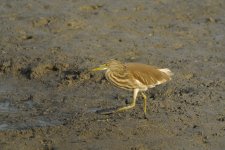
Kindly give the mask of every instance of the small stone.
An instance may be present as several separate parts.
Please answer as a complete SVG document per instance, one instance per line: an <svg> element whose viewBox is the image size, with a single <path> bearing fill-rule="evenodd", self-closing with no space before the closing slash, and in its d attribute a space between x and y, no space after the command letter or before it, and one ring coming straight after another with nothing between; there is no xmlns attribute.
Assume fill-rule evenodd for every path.
<svg viewBox="0 0 225 150"><path fill-rule="evenodd" d="M185 74L184 77L184 78L188 80L194 77L194 74L192 73L187 73L189 74Z"/></svg>

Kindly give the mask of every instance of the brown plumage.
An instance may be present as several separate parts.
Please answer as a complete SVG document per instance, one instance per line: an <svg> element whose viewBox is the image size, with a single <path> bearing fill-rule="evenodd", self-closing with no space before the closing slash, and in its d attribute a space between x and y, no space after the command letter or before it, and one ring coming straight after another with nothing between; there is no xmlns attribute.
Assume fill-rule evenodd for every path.
<svg viewBox="0 0 225 150"><path fill-rule="evenodd" d="M132 90L134 92L133 97L133 101L131 105L117 109L115 112L121 111L134 107L136 103L136 98L139 91L146 91L148 88L152 88L167 81L171 80L172 73L169 69L165 68L166 69L160 69L156 67L148 65L137 63L125 63L125 64L119 61L113 60L111 60L105 64L101 65L99 68L93 69L94 71L99 70L106 70L105 77L106 75L107 80L117 87L128 90ZM144 109L145 115L146 113L146 97L144 93L142 92L142 96L144 97L144 103L145 101Z"/></svg>

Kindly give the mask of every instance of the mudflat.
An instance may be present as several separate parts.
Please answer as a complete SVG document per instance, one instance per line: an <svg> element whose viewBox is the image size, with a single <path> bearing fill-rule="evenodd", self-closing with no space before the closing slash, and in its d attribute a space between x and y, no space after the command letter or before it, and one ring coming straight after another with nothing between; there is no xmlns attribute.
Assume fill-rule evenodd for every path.
<svg viewBox="0 0 225 150"><path fill-rule="evenodd" d="M142 150L169 150L173 149L196 150L206 149L221 150L225 147L225 40L225 0L184 1L174 0L144 0L140 1L130 0L117 1L91 0L84 1L80 0L37 0L33 1L21 0L1 0L0 11L0 150L62 150L80 149L101 150L113 149ZM148 119L144 119L143 106L143 99L139 95L136 107L125 112L108 115L101 115L94 112L98 110L124 106L131 101L132 93L115 87L109 83L101 72L94 73L89 70L111 59L117 59L123 62L137 62L171 69L174 74L173 78L170 82L156 87L147 91L148 99L147 107Z"/></svg>

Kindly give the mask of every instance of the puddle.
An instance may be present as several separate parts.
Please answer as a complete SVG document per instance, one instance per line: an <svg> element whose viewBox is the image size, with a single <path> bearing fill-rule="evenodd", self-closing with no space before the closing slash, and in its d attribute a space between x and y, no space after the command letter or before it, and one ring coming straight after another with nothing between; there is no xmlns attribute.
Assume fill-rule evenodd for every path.
<svg viewBox="0 0 225 150"><path fill-rule="evenodd" d="M17 130L33 128L37 127L41 127L54 126L59 125L64 123L57 118L65 117L62 115L59 116L61 117L48 118L50 117L44 116L37 116L34 118L32 117L26 120L20 119L16 120L14 119L18 117L23 118L24 111L18 109L13 106L10 100L4 100L0 101L0 131L9 130ZM27 109L28 107L28 110L33 108L35 104L36 103L31 100L29 100L24 103L24 105ZM13 122L12 120L13 118ZM29 114L29 111L28 112ZM11 123L12 122L14 123Z"/></svg>
<svg viewBox="0 0 225 150"><path fill-rule="evenodd" d="M44 110L43 105L39 100L36 101L31 98L24 99L24 97L27 98L22 94L31 95L37 92L33 86L29 87L29 84L19 83L14 79L9 78L11 79L6 80L2 79L1 81L0 79L0 131L9 130L21 130L39 127L42 127L55 126L63 124L65 119L63 118L69 118L68 114L59 111L51 114L44 114L40 112ZM23 86L20 85L25 85Z"/></svg>
<svg viewBox="0 0 225 150"><path fill-rule="evenodd" d="M33 102L33 100L29 100L25 102L25 104L26 108L31 109L33 108L36 103Z"/></svg>
<svg viewBox="0 0 225 150"><path fill-rule="evenodd" d="M0 124L0 132L1 130L5 130L9 129L9 128L8 124Z"/></svg>
<svg viewBox="0 0 225 150"><path fill-rule="evenodd" d="M12 112L16 112L17 111L16 108L14 108L11 104L9 100L5 100L2 102L0 102L0 112L4 113L2 112L9 112L7 113Z"/></svg>
<svg viewBox="0 0 225 150"><path fill-rule="evenodd" d="M51 120L47 118L43 117L39 117L36 121L36 126L38 127L53 126L62 124L64 122L57 120Z"/></svg>

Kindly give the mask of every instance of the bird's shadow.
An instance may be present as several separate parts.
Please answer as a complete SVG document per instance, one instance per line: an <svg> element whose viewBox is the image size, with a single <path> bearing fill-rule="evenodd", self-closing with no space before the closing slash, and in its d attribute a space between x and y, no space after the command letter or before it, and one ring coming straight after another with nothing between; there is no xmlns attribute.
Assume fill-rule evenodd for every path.
<svg viewBox="0 0 225 150"><path fill-rule="evenodd" d="M115 108L111 108L101 109L96 111L97 114L105 115L109 115L117 112L115 111L120 107L113 107Z"/></svg>
<svg viewBox="0 0 225 150"><path fill-rule="evenodd" d="M95 113L102 115L110 115L116 113L117 113L118 108L119 108L121 107L117 107L115 108L109 108L97 110ZM146 114L144 114L143 119L149 120L148 115Z"/></svg>

